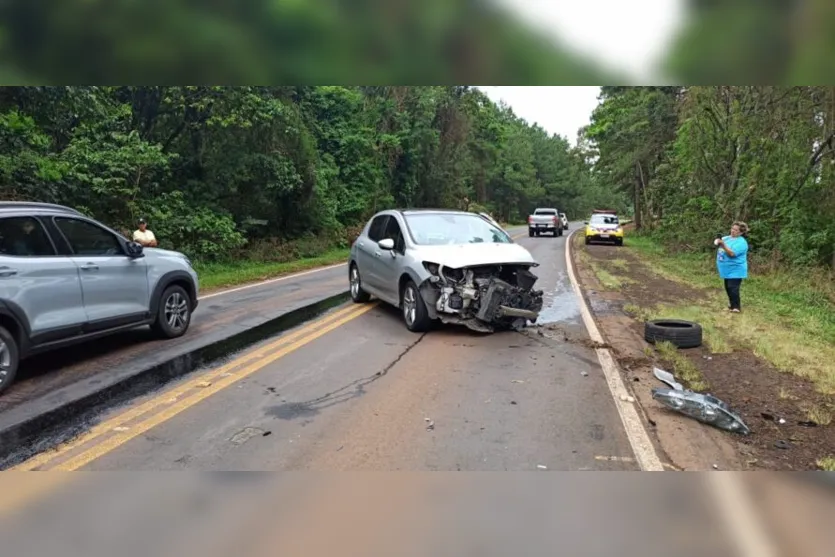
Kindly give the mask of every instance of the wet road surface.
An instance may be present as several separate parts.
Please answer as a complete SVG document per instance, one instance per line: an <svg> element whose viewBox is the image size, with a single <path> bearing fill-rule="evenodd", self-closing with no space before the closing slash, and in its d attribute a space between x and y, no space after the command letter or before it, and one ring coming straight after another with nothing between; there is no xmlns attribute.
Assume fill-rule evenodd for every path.
<svg viewBox="0 0 835 557"><path fill-rule="evenodd" d="M633 470L638 468L593 350L586 346L578 305L565 272L565 236L517 239L540 261L538 287L546 291L545 320L553 320L560 330L540 334L536 329L479 336L462 327L440 326L424 336L407 331L396 309L383 304L347 305L335 310L336 317L325 317L263 344L232 359L214 378L185 386L185 393L171 394L177 385L134 402L127 410L145 404L153 407L126 420L122 409L104 418L98 437L62 449L62 453L37 462L39 469L144 470Z"/></svg>
<svg viewBox="0 0 835 557"><path fill-rule="evenodd" d="M14 555L146 555L356 555L492 555L614 554L626 556L740 555L734 517L701 476L598 474L547 474L557 470L630 471L637 467L593 350L585 345L579 309L565 274L564 238L520 238L542 264L536 272L554 307L546 309L558 329L481 335L446 325L421 336L405 330L397 310L378 304L345 304L314 321L263 342L215 368L199 371L159 392L139 398L126 407L108 412L97 426L74 441L22 464L18 469L114 471L110 474L57 476L57 485L0 525L0 543ZM142 474L162 470L197 471L288 471L292 474ZM534 471L530 474L444 474L459 471Z"/></svg>

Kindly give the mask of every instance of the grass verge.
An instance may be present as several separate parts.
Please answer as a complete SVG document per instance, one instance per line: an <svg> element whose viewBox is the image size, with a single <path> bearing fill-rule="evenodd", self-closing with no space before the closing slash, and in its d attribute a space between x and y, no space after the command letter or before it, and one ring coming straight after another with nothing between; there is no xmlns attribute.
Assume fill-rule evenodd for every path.
<svg viewBox="0 0 835 557"><path fill-rule="evenodd" d="M824 471L835 472L835 456L831 456L822 458L817 461L817 465L820 469Z"/></svg>
<svg viewBox="0 0 835 557"><path fill-rule="evenodd" d="M308 258L287 262L240 261L232 263L196 263L195 268L199 276L201 292L215 290L268 279L284 275L348 261L349 249L331 250L317 257Z"/></svg>
<svg viewBox="0 0 835 557"><path fill-rule="evenodd" d="M661 358L672 365L676 377L684 382L686 386L695 391L702 392L709 390L709 383L691 360L685 355L680 352L675 345L666 341L662 341L655 344L656 350Z"/></svg>
<svg viewBox="0 0 835 557"><path fill-rule="evenodd" d="M708 344L713 351L722 352L736 345L751 349L756 355L768 361L778 369L811 380L822 394L835 395L835 282L829 274L823 271L795 272L778 271L765 274L751 273L751 277L743 283L742 292L743 314L731 314L721 311L726 304L720 281L717 277L711 257L704 254L672 254L651 238L633 234L630 238L629 247L656 272L668 279L700 289L708 289L705 304L652 309L653 317L675 317L697 321L703 326Z"/></svg>

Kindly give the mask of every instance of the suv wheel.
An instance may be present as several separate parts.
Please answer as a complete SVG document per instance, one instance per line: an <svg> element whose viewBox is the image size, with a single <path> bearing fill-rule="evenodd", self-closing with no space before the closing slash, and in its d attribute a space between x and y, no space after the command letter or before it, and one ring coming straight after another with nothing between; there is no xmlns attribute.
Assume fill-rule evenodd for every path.
<svg viewBox="0 0 835 557"><path fill-rule="evenodd" d="M6 390L13 382L15 378L19 363L19 350L16 341L9 331L4 327L0 326L0 393Z"/></svg>
<svg viewBox="0 0 835 557"><path fill-rule="evenodd" d="M185 334L189 327L191 316L191 302L186 290L176 284L167 288L161 296L156 320L152 327L157 334L168 339L180 337Z"/></svg>

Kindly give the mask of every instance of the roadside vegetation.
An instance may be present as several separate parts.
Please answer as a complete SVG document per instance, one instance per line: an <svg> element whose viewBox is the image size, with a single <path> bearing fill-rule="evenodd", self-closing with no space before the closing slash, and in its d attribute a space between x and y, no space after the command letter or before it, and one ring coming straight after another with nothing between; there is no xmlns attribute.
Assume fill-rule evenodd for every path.
<svg viewBox="0 0 835 557"><path fill-rule="evenodd" d="M116 87L0 87L0 199L51 202L72 206L128 235L143 216L164 248L185 252L203 272L204 287L226 286L334 259L347 249L371 214L386 208L436 207L488 212L501 223L520 224L537 205L558 206L570 215L582 215L598 204L618 204L619 194L591 180L589 152L517 117L509 107L496 105L477 87L346 87L336 86L236 87L190 86L184 87L122 86Z"/></svg>
<svg viewBox="0 0 835 557"><path fill-rule="evenodd" d="M724 292L717 277L712 258L685 253L669 253L656 239L633 235L629 247L653 269L669 279L704 290L704 303L647 308L646 317L654 318L675 317L699 322L704 328L706 343L715 353L726 353L735 346L747 348L782 371L810 380L822 394L835 395L835 282L827 271L821 269L809 275L797 275L784 270L755 270L743 286L743 313L731 316L722 311L726 304Z"/></svg>

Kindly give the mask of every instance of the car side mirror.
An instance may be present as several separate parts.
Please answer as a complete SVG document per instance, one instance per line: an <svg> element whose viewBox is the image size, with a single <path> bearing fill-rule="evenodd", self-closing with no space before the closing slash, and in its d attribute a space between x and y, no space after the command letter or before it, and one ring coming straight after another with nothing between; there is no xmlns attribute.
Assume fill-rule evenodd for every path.
<svg viewBox="0 0 835 557"><path fill-rule="evenodd" d="M126 243L126 251L128 256L132 258L138 258L143 256L143 246L136 242L130 241Z"/></svg>
<svg viewBox="0 0 835 557"><path fill-rule="evenodd" d="M379 248L388 251L394 250L395 245L394 239L386 238L379 241L378 244Z"/></svg>

